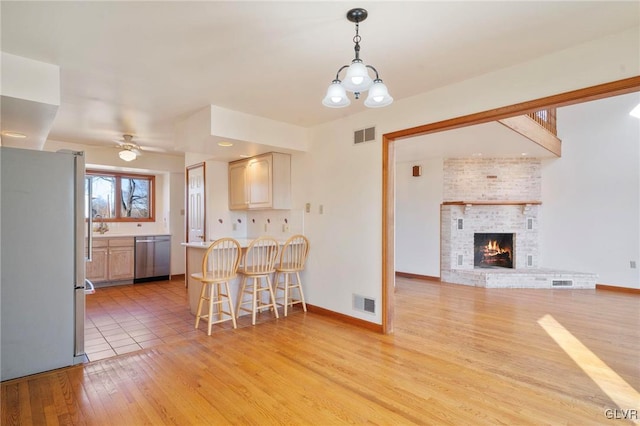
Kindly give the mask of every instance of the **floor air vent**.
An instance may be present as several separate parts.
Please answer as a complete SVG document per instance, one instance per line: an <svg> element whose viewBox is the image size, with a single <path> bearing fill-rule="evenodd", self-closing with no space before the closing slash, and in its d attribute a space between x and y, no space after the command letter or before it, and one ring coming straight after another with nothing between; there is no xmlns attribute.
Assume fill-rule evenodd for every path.
<svg viewBox="0 0 640 426"><path fill-rule="evenodd" d="M375 314L375 299L369 298L359 295L353 294L353 308L356 310L369 313Z"/></svg>
<svg viewBox="0 0 640 426"><path fill-rule="evenodd" d="M375 127L370 127L368 128L354 131L354 144L357 144L375 140Z"/></svg>
<svg viewBox="0 0 640 426"><path fill-rule="evenodd" d="M555 287L569 287L573 286L573 281L571 280L552 280L552 286Z"/></svg>

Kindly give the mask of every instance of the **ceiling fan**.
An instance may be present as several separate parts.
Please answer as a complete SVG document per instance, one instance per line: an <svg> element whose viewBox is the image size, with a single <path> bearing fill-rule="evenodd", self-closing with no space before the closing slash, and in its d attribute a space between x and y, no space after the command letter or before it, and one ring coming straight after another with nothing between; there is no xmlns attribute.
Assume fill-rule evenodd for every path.
<svg viewBox="0 0 640 426"><path fill-rule="evenodd" d="M120 149L119 153L119 157L123 160L128 162L135 160L138 156L142 154L140 146L133 142L133 135L129 134L124 134L122 140L117 140L115 141Z"/></svg>

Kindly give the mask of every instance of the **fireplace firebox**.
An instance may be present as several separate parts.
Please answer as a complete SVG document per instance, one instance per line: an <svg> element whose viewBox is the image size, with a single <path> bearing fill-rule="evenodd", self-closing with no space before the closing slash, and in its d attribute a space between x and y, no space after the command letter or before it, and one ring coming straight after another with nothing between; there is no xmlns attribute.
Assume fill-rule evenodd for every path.
<svg viewBox="0 0 640 426"><path fill-rule="evenodd" d="M474 268L513 268L514 263L513 260L513 233L474 233Z"/></svg>

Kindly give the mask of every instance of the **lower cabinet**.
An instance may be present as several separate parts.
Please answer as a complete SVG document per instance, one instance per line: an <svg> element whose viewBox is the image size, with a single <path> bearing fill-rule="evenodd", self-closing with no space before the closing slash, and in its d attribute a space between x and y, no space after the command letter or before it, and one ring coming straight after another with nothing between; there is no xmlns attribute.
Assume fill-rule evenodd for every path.
<svg viewBox="0 0 640 426"><path fill-rule="evenodd" d="M94 239L92 253L92 261L86 263L86 277L95 284L125 284L132 283L134 278L135 256L135 245L133 237L120 237L116 238L106 238Z"/></svg>
<svg viewBox="0 0 640 426"><path fill-rule="evenodd" d="M104 239L94 239L91 256L91 261L86 262L86 278L94 283L104 282L109 280L108 271L108 240Z"/></svg>

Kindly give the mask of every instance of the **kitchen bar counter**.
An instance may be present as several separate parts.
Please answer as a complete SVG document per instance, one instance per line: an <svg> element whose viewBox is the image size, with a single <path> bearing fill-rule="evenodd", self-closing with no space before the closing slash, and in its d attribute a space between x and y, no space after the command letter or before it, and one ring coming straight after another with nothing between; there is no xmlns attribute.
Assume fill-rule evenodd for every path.
<svg viewBox="0 0 640 426"><path fill-rule="evenodd" d="M187 284L188 295L190 308L190 312L195 315L197 310L197 306L201 289L201 283L191 277L192 273L202 272L202 261L205 251L214 241L208 241L206 242L185 242L180 244L186 247L186 270L185 277ZM239 289L240 279L238 278L230 282L230 289L234 307L237 302L237 298ZM250 238L235 238L240 244L242 249L246 249L254 239ZM280 245L284 245L285 240L277 240Z"/></svg>

